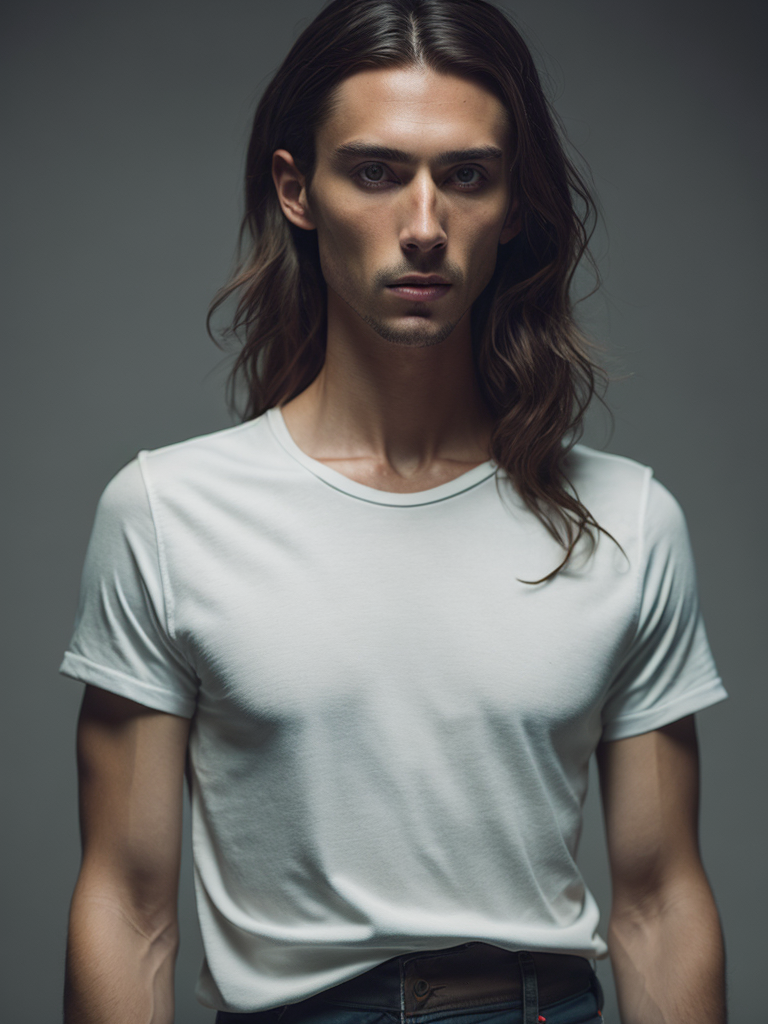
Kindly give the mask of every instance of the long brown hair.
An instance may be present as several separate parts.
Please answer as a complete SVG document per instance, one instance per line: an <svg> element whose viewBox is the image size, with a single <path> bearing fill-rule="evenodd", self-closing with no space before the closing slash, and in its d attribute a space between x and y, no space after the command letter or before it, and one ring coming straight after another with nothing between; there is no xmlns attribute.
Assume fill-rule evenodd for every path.
<svg viewBox="0 0 768 1024"><path fill-rule="evenodd" d="M492 91L509 111L515 141L511 186L520 203L522 231L500 248L494 276L472 308L473 354L481 391L495 420L490 441L491 456L512 479L521 498L566 551L563 560L544 580L563 570L582 536L594 547L600 527L568 482L564 469L567 455L580 436L586 407L607 379L592 357L591 345L574 321L571 285L577 264L585 255L597 273L587 247L594 227L596 207L586 183L566 153L558 120L546 99L529 49L506 15L485 0L332 0L301 34L264 93L255 114L246 163L245 213L240 231L239 264L231 280L213 299L207 321L232 294L238 298L232 322L222 334L242 343L229 378L230 402L236 408L236 385L244 383L248 399L240 417L246 421L296 396L312 382L324 362L326 335L326 288L320 267L316 233L296 229L281 212L271 174L272 153L281 147L289 151L310 187L314 170L316 132L330 112L333 90L344 79L364 69L415 65L468 78Z"/></svg>

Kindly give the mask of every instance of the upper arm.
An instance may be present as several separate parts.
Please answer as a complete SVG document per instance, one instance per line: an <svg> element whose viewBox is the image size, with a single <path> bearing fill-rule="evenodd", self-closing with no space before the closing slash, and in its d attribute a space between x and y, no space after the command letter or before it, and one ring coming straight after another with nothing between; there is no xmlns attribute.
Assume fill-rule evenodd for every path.
<svg viewBox="0 0 768 1024"><path fill-rule="evenodd" d="M140 910L175 907L181 847L184 772L190 719L154 710L126 698L92 686L86 686L78 724L77 749L83 862L78 887L95 887Z"/></svg>
<svg viewBox="0 0 768 1024"><path fill-rule="evenodd" d="M698 843L699 770L697 741L693 714L674 722L637 736L601 743L597 752L608 849L614 890L614 905L637 904L679 880L702 874Z"/></svg>

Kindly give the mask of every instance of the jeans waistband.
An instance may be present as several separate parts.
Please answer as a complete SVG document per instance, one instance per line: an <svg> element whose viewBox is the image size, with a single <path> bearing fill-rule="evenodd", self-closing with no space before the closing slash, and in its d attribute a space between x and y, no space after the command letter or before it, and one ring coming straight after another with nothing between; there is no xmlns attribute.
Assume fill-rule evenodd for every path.
<svg viewBox="0 0 768 1024"><path fill-rule="evenodd" d="M278 1013L276 1019L293 1019L302 1008L327 1002L342 1007L384 1011L406 1020L444 1011L452 1012L512 1003L520 1004L522 1024L538 1024L540 1008L591 992L602 1006L602 993L589 960L575 955L511 951L483 942L471 942L441 950L425 950L401 955L384 962L356 977L285 1008L287 1014ZM219 1013L217 1023L257 1021L262 1015Z"/></svg>

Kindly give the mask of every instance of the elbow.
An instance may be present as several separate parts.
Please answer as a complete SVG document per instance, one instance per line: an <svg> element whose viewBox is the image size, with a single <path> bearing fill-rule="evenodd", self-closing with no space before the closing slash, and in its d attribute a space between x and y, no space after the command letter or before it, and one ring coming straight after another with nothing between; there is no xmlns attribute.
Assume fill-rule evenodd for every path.
<svg viewBox="0 0 768 1024"><path fill-rule="evenodd" d="M664 926L671 920L683 916L702 919L718 918L712 891L699 858L677 866L675 870L649 870L625 879L614 880L612 905L609 926L609 934L628 937Z"/></svg>
<svg viewBox="0 0 768 1024"><path fill-rule="evenodd" d="M177 892L176 879L170 881L162 875L145 871L118 873L113 870L105 870L101 865L84 860L73 895L71 913L71 919L101 917L113 920L116 927L132 931L137 939L152 947L162 947L170 951L178 949Z"/></svg>

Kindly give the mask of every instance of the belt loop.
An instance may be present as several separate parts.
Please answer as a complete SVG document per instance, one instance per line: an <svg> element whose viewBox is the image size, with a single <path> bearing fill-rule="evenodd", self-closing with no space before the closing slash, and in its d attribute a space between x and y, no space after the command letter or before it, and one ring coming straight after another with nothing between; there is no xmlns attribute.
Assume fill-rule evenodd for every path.
<svg viewBox="0 0 768 1024"><path fill-rule="evenodd" d="M517 953L522 985L522 1024L538 1024L539 1013L538 998L538 988L535 962L530 952L522 951Z"/></svg>

